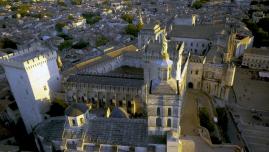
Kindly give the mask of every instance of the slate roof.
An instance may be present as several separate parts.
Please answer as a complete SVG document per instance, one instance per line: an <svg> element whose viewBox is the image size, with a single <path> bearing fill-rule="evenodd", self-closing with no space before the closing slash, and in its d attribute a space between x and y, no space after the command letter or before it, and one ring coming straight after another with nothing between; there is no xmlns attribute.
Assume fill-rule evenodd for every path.
<svg viewBox="0 0 269 152"><path fill-rule="evenodd" d="M117 77L101 75L71 75L67 80L67 82L85 83L91 84L102 85L120 86L123 86L139 88L143 86L144 82L144 80L143 79L133 78L127 78Z"/></svg>
<svg viewBox="0 0 269 152"><path fill-rule="evenodd" d="M75 103L73 104L66 109L65 112L66 115L69 116L75 117L83 114L87 112L88 108L85 104L81 103Z"/></svg>
<svg viewBox="0 0 269 152"><path fill-rule="evenodd" d="M250 48L244 51L246 52L244 53L249 54L253 54L260 55L269 56L269 48Z"/></svg>
<svg viewBox="0 0 269 152"><path fill-rule="evenodd" d="M112 112L110 117L113 118L129 118L128 114L123 108L119 107L115 107Z"/></svg>
<svg viewBox="0 0 269 152"><path fill-rule="evenodd" d="M94 119L90 120L86 138L84 141L91 143L106 144L116 145L131 146L146 146L147 144L147 120L145 119L130 119L110 118L111 119L103 118L96 118L98 119Z"/></svg>
<svg viewBox="0 0 269 152"><path fill-rule="evenodd" d="M213 38L215 34L223 32L224 29L225 31L225 26L222 24L215 24L213 25L198 25L194 26L184 25L174 25L173 28L172 32L170 33L169 34L170 37L177 37L190 38L205 39L209 39Z"/></svg>
<svg viewBox="0 0 269 152"><path fill-rule="evenodd" d="M65 118L63 117L57 117L53 118L46 120L40 124L36 127L35 132L40 136L44 137L44 138L46 141L59 140L57 141L61 140L64 128Z"/></svg>

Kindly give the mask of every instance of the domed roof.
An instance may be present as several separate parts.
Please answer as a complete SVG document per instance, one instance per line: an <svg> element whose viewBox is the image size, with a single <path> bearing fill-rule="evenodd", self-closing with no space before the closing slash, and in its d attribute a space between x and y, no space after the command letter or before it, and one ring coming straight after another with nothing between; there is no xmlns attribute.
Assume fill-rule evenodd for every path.
<svg viewBox="0 0 269 152"><path fill-rule="evenodd" d="M110 116L112 118L129 118L128 114L124 109L119 107L115 107L112 112Z"/></svg>
<svg viewBox="0 0 269 152"><path fill-rule="evenodd" d="M74 117L84 114L88 111L88 108L85 104L81 103L75 103L71 105L65 110L65 115L68 116Z"/></svg>

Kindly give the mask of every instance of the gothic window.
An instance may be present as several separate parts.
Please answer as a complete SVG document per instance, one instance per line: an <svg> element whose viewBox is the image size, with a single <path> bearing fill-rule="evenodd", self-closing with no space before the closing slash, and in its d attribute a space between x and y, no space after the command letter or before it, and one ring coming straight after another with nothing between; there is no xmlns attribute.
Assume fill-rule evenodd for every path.
<svg viewBox="0 0 269 152"><path fill-rule="evenodd" d="M191 46L193 46L193 43L191 41Z"/></svg>
<svg viewBox="0 0 269 152"><path fill-rule="evenodd" d="M46 85L45 87L44 85L44 91L48 90L47 89Z"/></svg>
<svg viewBox="0 0 269 152"><path fill-rule="evenodd" d="M202 45L203 49L205 45L203 43Z"/></svg>
<svg viewBox="0 0 269 152"><path fill-rule="evenodd" d="M162 122L161 118L156 118L156 125L157 127L161 127L162 125L162 123L161 120Z"/></svg>
<svg viewBox="0 0 269 152"><path fill-rule="evenodd" d="M171 119L167 119L167 127L171 127Z"/></svg>
<svg viewBox="0 0 269 152"><path fill-rule="evenodd" d="M158 106L157 111L157 116L160 116L160 108Z"/></svg>
<svg viewBox="0 0 269 152"><path fill-rule="evenodd" d="M172 116L172 113L171 110L172 112L171 108L168 108L168 116Z"/></svg>
<svg viewBox="0 0 269 152"><path fill-rule="evenodd" d="M195 74L198 75L199 71L197 70L196 69Z"/></svg>

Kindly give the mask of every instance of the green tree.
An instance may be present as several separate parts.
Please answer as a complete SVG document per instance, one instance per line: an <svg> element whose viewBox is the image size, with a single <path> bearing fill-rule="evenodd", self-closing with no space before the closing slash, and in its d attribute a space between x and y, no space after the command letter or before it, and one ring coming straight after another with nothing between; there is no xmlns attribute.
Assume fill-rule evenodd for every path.
<svg viewBox="0 0 269 152"><path fill-rule="evenodd" d="M55 26L56 31L61 32L62 32L63 27L66 26L66 23L62 22L57 22Z"/></svg>
<svg viewBox="0 0 269 152"><path fill-rule="evenodd" d="M214 125L211 119L210 119L208 110L205 108L201 108L199 111L200 125L208 129L209 132L213 132L215 130Z"/></svg>
<svg viewBox="0 0 269 152"><path fill-rule="evenodd" d="M71 3L71 4L76 5L81 5L82 4L82 0L72 0Z"/></svg>
<svg viewBox="0 0 269 152"><path fill-rule="evenodd" d="M51 116L63 116L64 114L65 109L67 108L67 104L61 99L57 99L57 97L50 107L50 110L46 113L49 114Z"/></svg>
<svg viewBox="0 0 269 152"><path fill-rule="evenodd" d="M65 40L72 40L73 38L72 37L68 35L63 33L59 33L57 36L61 37Z"/></svg>
<svg viewBox="0 0 269 152"><path fill-rule="evenodd" d="M130 14L126 14L128 13L124 14L121 16L122 19L130 24L133 22L134 17Z"/></svg>
<svg viewBox="0 0 269 152"><path fill-rule="evenodd" d="M71 48L72 44L72 40L65 40L64 42L60 44L58 48L60 52L61 51L64 49L68 49Z"/></svg>
<svg viewBox="0 0 269 152"><path fill-rule="evenodd" d="M27 4L21 4L19 7L18 5L17 12L19 15L20 13L23 18L24 16L29 15L30 10L31 6Z"/></svg>
<svg viewBox="0 0 269 152"><path fill-rule="evenodd" d="M109 42L108 38L104 37L106 36L100 35L102 36L98 36L96 40L96 47L103 46L101 45L105 45Z"/></svg>
<svg viewBox="0 0 269 152"><path fill-rule="evenodd" d="M100 15L98 13L86 12L88 13L83 13L82 15L86 20L87 24L93 25L94 24L98 22L102 19Z"/></svg>
<svg viewBox="0 0 269 152"><path fill-rule="evenodd" d="M265 17L267 18L263 18L259 20L258 24L259 28L260 26L264 31L269 32L269 17Z"/></svg>
<svg viewBox="0 0 269 152"><path fill-rule="evenodd" d="M8 4L8 1L4 0L0 0L0 6L4 6Z"/></svg>
<svg viewBox="0 0 269 152"><path fill-rule="evenodd" d="M202 3L199 1L197 1L193 3L192 8L198 9L202 7Z"/></svg>
<svg viewBox="0 0 269 152"><path fill-rule="evenodd" d="M136 25L132 24L128 24L126 28L125 29L126 34L133 35L131 36L137 37L139 32L143 27L143 25L139 23Z"/></svg>
<svg viewBox="0 0 269 152"><path fill-rule="evenodd" d="M89 44L89 43L82 40L80 40L80 41L73 45L72 48L77 49L81 49L86 48Z"/></svg>
<svg viewBox="0 0 269 152"><path fill-rule="evenodd" d="M2 38L4 39L0 39L0 48L4 49L7 48L17 49L17 44L13 41L8 38Z"/></svg>

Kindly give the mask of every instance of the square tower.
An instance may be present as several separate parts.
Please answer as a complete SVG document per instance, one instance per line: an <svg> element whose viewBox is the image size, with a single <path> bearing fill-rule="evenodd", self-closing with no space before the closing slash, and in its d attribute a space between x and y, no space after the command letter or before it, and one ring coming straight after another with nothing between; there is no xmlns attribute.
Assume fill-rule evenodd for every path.
<svg viewBox="0 0 269 152"><path fill-rule="evenodd" d="M34 127L43 120L43 114L48 111L51 100L51 93L60 90L60 76L56 60L57 60L57 53L46 48L39 47L35 48L32 47L18 52L0 57L0 63L3 67L12 92L14 96L19 109L27 131L29 133L31 133L33 128Z"/></svg>

